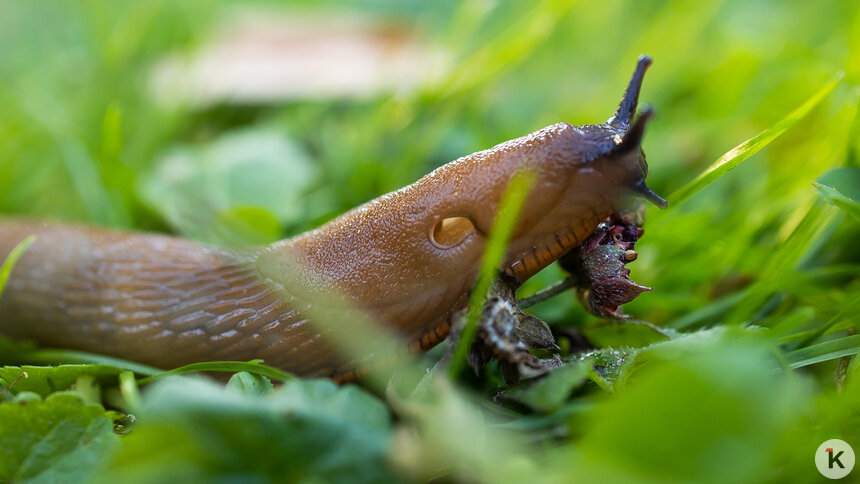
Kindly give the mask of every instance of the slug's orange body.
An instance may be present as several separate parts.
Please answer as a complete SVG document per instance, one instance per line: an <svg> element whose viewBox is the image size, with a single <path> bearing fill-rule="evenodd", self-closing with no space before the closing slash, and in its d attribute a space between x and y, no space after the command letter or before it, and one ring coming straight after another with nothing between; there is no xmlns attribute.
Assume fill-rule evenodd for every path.
<svg viewBox="0 0 860 484"><path fill-rule="evenodd" d="M314 305L356 308L396 332L413 350L431 347L447 334L452 313L463 307L479 268L485 241L507 183L517 170L529 168L536 177L521 214L502 269L522 282L584 241L603 219L618 209L631 191L662 202L643 185L646 169L640 144L647 113L632 123L647 58L641 58L621 105L607 123L577 127L564 122L449 163L411 185L360 206L316 230L259 249L236 251L208 247L176 237L121 233L85 227L10 220L0 222L0 259L25 237L35 233L37 239L15 267L0 303L0 333L50 346L67 347L107 354L167 368L198 361L264 359L266 363L302 375L350 377L356 363L338 355L326 341L327 331L313 322ZM349 325L349 316L338 324Z"/></svg>

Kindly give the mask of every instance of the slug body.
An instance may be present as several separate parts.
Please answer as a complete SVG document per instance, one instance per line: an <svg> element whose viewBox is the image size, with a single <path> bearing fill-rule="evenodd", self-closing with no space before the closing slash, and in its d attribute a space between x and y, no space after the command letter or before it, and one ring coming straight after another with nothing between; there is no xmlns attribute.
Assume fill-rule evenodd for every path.
<svg viewBox="0 0 860 484"><path fill-rule="evenodd" d="M122 233L86 227L13 220L0 221L0 260L25 237L35 233L37 239L15 266L0 302L0 333L19 339L32 339L45 346L66 347L107 354L166 368L198 361L263 359L265 363L299 374L350 379L359 362L339 355L325 337L338 326L321 327L313 322L314 307L356 308L395 332L411 350L430 348L447 335L452 314L464 306L480 265L484 246L506 186L516 170L530 169L536 177L523 207L502 270L522 282L583 242L600 222L637 193L659 204L665 203L643 184L648 169L640 145L649 110L633 121L642 77L651 60L642 56L618 110L606 123L578 126L562 122L444 165L411 185L371 201L310 232L260 248L238 251L209 247L176 237ZM349 317L343 317L338 324L349 325Z"/></svg>

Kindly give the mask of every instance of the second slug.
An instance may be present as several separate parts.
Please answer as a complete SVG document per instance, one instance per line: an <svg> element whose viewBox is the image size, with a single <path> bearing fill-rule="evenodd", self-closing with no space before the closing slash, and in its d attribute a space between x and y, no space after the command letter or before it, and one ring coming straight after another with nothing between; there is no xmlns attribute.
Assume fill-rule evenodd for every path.
<svg viewBox="0 0 860 484"><path fill-rule="evenodd" d="M341 357L326 340L326 332L309 319L314 305L320 302L307 294L337 293L332 304L357 307L393 331L413 350L430 348L447 335L452 314L464 306L480 265L483 249L501 197L513 173L526 166L537 175L522 211L501 270L522 282L582 243L606 217L620 209L632 195L642 196L662 207L666 203L646 187L647 164L640 145L651 110L646 110L634 120L642 79L651 59L642 56L616 113L605 123L577 126L562 122L443 165L411 185L357 207L316 230L254 250L240 252L206 246L181 238L12 219L0 220L0 261L22 240L33 233L38 238L15 267L0 301L0 333L46 346L72 348L116 356L164 368L208 360L248 360L256 358L299 375L352 379L358 363ZM348 317L337 324L350 325Z"/></svg>

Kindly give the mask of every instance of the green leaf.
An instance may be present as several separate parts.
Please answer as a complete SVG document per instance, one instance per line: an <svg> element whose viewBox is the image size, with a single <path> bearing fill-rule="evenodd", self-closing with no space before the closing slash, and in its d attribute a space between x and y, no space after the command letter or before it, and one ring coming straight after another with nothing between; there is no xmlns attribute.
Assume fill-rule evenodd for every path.
<svg viewBox="0 0 860 484"><path fill-rule="evenodd" d="M319 168L299 145L279 130L258 127L227 132L207 143L175 147L156 163L152 172L142 176L138 187L141 197L176 229L194 239L227 245L269 242L282 236L282 225L294 223L302 218L306 210L305 194L318 175Z"/></svg>
<svg viewBox="0 0 860 484"><path fill-rule="evenodd" d="M265 395L271 393L274 387L270 380L267 377L242 371L233 375L228 382L227 387L234 389L246 395Z"/></svg>
<svg viewBox="0 0 860 484"><path fill-rule="evenodd" d="M15 482L43 483L60 482L71 483L88 481L95 476L101 464L112 452L120 440L112 431L112 423L101 406L95 405L86 405L78 395L67 393L57 393L47 398L44 402L31 398L14 403L0 405L0 479Z"/></svg>
<svg viewBox="0 0 860 484"><path fill-rule="evenodd" d="M104 365L132 371L139 375L149 376L161 373L165 370L118 358L75 350L67 349L38 348L30 340L14 341L0 334L0 364L20 365L22 362L34 365Z"/></svg>
<svg viewBox="0 0 860 484"><path fill-rule="evenodd" d="M328 380L290 381L267 395L249 395L199 378L189 377L172 377L155 383L145 394L138 425L124 440L124 445L104 476L105 482L143 481L148 482L180 481L185 482L209 482L228 475L233 482L389 482L397 478L389 470L386 462L389 446L390 418L384 405L374 397L352 385L339 386Z"/></svg>
<svg viewBox="0 0 860 484"><path fill-rule="evenodd" d="M36 239L35 235L31 235L16 245L8 255L0 268L0 295L2 295L4 288L14 266L26 250Z"/></svg>
<svg viewBox="0 0 860 484"><path fill-rule="evenodd" d="M0 361L10 361L14 359L34 364L57 365L73 364L92 365L105 365L131 371L139 375L152 376L163 372L164 370L150 366L118 358L75 350L65 349L35 348L30 345L12 341L0 336Z"/></svg>
<svg viewBox="0 0 860 484"><path fill-rule="evenodd" d="M768 345L740 337L734 331L729 338L717 333L684 342L679 339L659 345L664 349L651 355L647 365L637 364L623 391L601 402L586 423L585 433L574 455L577 478L585 482L762 482L772 475L774 466L770 461L773 450L779 444L784 426L795 414L794 408L804 394L797 391L786 374L773 372Z"/></svg>
<svg viewBox="0 0 860 484"><path fill-rule="evenodd" d="M578 356L578 360L588 359L592 359L593 370L588 377L606 391L611 392L615 390L616 384L623 384L627 370L636 360L637 355L643 350L639 348L621 347L623 348L604 348L591 351Z"/></svg>
<svg viewBox="0 0 860 484"><path fill-rule="evenodd" d="M761 150L803 118L835 89L842 79L842 75L838 74L818 90L815 94L777 123L730 150L723 155L695 179L679 189L668 197L670 206L676 206L690 197L754 154Z"/></svg>
<svg viewBox="0 0 860 484"><path fill-rule="evenodd" d="M0 369L0 385L9 388L12 393L17 393L27 391L34 392L44 397L54 392L68 390L77 382L79 378L85 376L92 377L94 381L103 385L110 384L116 385L118 376L125 370L109 365L98 364L92 365L73 365L50 366L5 366Z"/></svg>
<svg viewBox="0 0 860 484"><path fill-rule="evenodd" d="M277 218L269 211L261 207L245 206L235 206L218 213L217 223L223 226L242 241L249 244L267 244L278 240L283 234L281 225Z"/></svg>
<svg viewBox="0 0 860 484"><path fill-rule="evenodd" d="M592 369L593 360L588 359L569 363L553 371L549 375L526 387L517 387L506 393L505 397L519 402L539 412L549 413L558 409L566 402L572 391L584 383Z"/></svg>

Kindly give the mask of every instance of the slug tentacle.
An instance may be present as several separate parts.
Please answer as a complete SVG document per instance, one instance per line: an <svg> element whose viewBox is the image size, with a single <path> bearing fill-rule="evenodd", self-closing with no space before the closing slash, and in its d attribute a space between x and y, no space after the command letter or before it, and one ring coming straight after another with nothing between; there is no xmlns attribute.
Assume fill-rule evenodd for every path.
<svg viewBox="0 0 860 484"><path fill-rule="evenodd" d="M641 176L633 182L632 191L657 207L664 209L668 207L668 202L650 189L647 185L645 181L647 174L647 163L644 156L641 152L641 144L647 122L654 116L654 110L648 106L639 115L623 137L621 142L616 149L616 154L620 156L635 156L639 163L641 168Z"/></svg>
<svg viewBox="0 0 860 484"><path fill-rule="evenodd" d="M645 73L652 62L651 58L646 55L641 55L638 59L637 65L626 89L623 97L615 113L606 123L616 127L624 128L629 125L635 114L641 88Z"/></svg>
<svg viewBox="0 0 860 484"><path fill-rule="evenodd" d="M619 155L627 152L640 150L642 140L647 122L654 116L654 110L647 106L639 115L635 122L627 130L616 150Z"/></svg>
<svg viewBox="0 0 860 484"><path fill-rule="evenodd" d="M649 202L661 209L666 209L668 206L668 202L650 189L643 179L635 184L633 188L633 191Z"/></svg>

